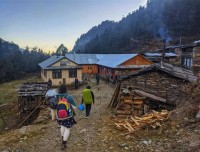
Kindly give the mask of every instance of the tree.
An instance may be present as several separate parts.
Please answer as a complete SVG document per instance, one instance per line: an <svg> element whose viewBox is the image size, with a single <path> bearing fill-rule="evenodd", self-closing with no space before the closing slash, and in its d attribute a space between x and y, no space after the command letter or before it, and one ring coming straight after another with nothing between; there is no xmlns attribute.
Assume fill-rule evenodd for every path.
<svg viewBox="0 0 200 152"><path fill-rule="evenodd" d="M68 53L68 51L67 47L65 47L62 43L58 48L56 52L57 55L61 55L64 56L64 54Z"/></svg>

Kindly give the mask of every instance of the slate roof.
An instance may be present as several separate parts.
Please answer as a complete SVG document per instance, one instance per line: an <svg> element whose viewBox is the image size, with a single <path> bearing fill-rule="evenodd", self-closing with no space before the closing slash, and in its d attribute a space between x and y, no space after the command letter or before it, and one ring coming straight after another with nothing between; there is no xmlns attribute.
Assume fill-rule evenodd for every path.
<svg viewBox="0 0 200 152"><path fill-rule="evenodd" d="M144 53L145 56L150 57L161 57L162 55L162 53ZM165 57L175 57L178 56L174 53L165 53Z"/></svg>
<svg viewBox="0 0 200 152"><path fill-rule="evenodd" d="M154 64L146 68L144 68L138 71L131 74L119 77L120 80L126 79L131 77L134 76L141 75L145 73L147 73L154 70L159 70L169 74L170 75L187 81L192 82L196 82L197 80L197 78L192 71L184 69L184 68L177 67L167 63L163 63L162 65L160 64Z"/></svg>

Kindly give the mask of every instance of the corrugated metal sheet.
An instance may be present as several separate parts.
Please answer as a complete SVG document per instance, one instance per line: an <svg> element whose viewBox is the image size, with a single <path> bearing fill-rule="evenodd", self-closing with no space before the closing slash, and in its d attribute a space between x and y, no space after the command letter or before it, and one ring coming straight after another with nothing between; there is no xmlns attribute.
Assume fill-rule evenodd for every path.
<svg viewBox="0 0 200 152"><path fill-rule="evenodd" d="M59 57L55 56L53 56L48 59L40 63L39 62L39 66L43 68L44 69L45 69L49 66L64 58L64 56L57 56Z"/></svg>
<svg viewBox="0 0 200 152"><path fill-rule="evenodd" d="M119 65L128 60L136 56L138 54L66 54L65 57L74 62L78 64L97 64L108 67L115 68ZM48 65L49 66L58 61L64 58L63 56L58 56L60 57L54 56L52 56L52 57L46 60L39 64L43 69L49 69Z"/></svg>
<svg viewBox="0 0 200 152"><path fill-rule="evenodd" d="M78 64L97 64L108 67L114 68L118 66L120 64L136 56L138 54L66 54L66 57L71 60L77 63Z"/></svg>
<svg viewBox="0 0 200 152"><path fill-rule="evenodd" d="M78 64L95 64L100 60L101 56L102 55L94 54L66 54L65 56L69 59L73 61Z"/></svg>
<svg viewBox="0 0 200 152"><path fill-rule="evenodd" d="M119 65L128 60L136 56L138 54L107 54L98 62L96 63L99 65L100 65L108 67L115 68Z"/></svg>

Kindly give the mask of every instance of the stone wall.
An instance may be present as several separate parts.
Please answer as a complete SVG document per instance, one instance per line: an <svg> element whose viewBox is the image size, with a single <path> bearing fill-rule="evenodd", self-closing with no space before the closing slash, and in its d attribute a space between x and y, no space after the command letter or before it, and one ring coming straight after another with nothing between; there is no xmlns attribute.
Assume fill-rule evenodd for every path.
<svg viewBox="0 0 200 152"><path fill-rule="evenodd" d="M171 76L170 75L160 71L153 71L142 75L131 77L133 78L123 80L122 83L122 87L126 87L124 88L130 87L134 89L142 90L142 91L153 94L160 97L167 99L168 102L171 103L178 104L186 98L188 94L189 87L189 83L181 79Z"/></svg>

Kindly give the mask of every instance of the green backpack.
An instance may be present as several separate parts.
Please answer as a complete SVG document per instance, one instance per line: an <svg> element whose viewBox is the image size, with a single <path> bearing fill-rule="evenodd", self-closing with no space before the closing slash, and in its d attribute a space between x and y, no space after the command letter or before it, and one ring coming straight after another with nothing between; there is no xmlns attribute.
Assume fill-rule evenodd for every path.
<svg viewBox="0 0 200 152"><path fill-rule="evenodd" d="M92 98L92 94L90 89L85 89L82 91L83 95L83 103L86 104L92 104L93 100Z"/></svg>

